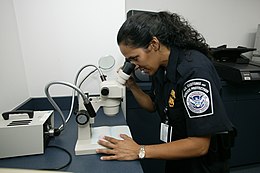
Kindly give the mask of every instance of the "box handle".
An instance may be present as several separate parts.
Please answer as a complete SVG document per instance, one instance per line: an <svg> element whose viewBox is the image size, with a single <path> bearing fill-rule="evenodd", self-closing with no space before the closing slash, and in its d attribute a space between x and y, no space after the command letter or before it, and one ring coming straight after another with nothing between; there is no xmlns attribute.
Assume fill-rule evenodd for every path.
<svg viewBox="0 0 260 173"><path fill-rule="evenodd" d="M32 119L34 115L34 111L32 110L17 110L15 111L11 111L2 113L2 116L4 120L9 120L9 115L16 114L28 114L29 118L31 118Z"/></svg>

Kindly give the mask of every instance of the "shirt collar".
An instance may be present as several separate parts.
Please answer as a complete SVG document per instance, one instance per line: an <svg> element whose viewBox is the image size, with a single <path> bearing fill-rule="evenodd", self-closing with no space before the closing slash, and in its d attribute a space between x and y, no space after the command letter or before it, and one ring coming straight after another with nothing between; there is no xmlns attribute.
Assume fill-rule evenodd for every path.
<svg viewBox="0 0 260 173"><path fill-rule="evenodd" d="M172 47L170 51L170 53L167 66L166 69L166 78L172 82L176 81L177 66L179 57L179 54L180 50L178 48L174 47Z"/></svg>

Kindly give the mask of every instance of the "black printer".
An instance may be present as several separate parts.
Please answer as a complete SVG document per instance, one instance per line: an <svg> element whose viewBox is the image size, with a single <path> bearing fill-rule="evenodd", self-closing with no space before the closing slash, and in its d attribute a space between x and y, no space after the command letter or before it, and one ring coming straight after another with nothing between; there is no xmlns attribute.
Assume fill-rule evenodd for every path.
<svg viewBox="0 0 260 173"><path fill-rule="evenodd" d="M242 47L238 46L237 48L228 48L224 45L216 48L210 48L210 50L213 56L213 62L216 69L220 77L228 82L241 83L256 81L260 81L260 63L257 63L250 60L250 59L243 55L243 53L244 53L256 50L255 48L250 48Z"/></svg>

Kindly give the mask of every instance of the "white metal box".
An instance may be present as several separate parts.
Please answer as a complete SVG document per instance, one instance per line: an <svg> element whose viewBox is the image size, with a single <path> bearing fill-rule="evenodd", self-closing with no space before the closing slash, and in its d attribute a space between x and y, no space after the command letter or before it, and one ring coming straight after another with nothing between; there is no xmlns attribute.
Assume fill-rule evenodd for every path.
<svg viewBox="0 0 260 173"><path fill-rule="evenodd" d="M10 115L8 119L4 119L1 115L0 120L0 158L14 157L19 156L39 154L44 154L44 149L49 137L45 133L48 129L53 128L54 124L54 115L53 111L33 111L33 117L29 118L28 114L14 114Z"/></svg>

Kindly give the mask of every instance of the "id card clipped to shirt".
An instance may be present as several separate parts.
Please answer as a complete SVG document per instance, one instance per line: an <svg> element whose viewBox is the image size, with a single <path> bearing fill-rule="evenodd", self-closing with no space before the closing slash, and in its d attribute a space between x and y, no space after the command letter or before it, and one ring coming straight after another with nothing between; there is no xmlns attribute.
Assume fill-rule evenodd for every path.
<svg viewBox="0 0 260 173"><path fill-rule="evenodd" d="M161 123L160 134L160 140L166 143L169 142L171 142L172 138L172 126L171 126L166 123Z"/></svg>

